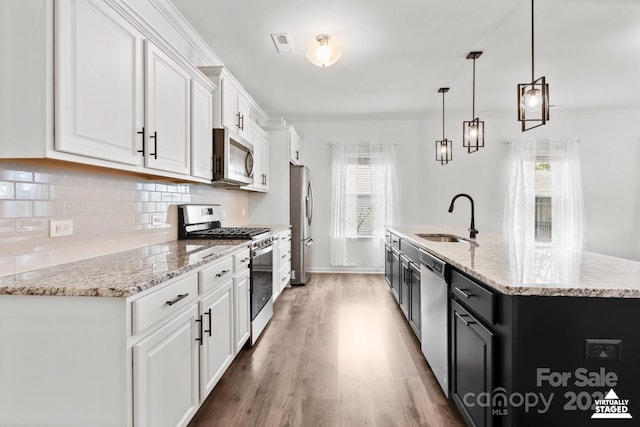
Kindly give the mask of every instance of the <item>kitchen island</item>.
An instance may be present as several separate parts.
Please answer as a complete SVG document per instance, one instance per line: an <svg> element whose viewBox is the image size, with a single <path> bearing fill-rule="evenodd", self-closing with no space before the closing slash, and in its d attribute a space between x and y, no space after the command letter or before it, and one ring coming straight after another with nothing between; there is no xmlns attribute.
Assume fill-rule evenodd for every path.
<svg viewBox="0 0 640 427"><path fill-rule="evenodd" d="M448 348L450 395L470 426L606 425L621 420L611 418L611 411L619 411L617 417L640 417L640 391L637 386L640 380L640 339L636 331L640 300L640 263L593 253L585 253L568 265L562 257L553 258L549 247L537 247L534 253L521 254L500 235L480 234L473 240L464 229L432 226L388 226L387 260L406 248L416 247L446 262L447 309ZM431 241L420 235L456 235L458 242ZM390 284L394 290L393 277L404 279L402 272L391 276ZM612 389L619 399L605 399ZM421 286L420 293L434 291ZM423 341L423 350L432 344ZM394 274L396 266L387 264ZM399 286L398 291L411 288Z"/></svg>

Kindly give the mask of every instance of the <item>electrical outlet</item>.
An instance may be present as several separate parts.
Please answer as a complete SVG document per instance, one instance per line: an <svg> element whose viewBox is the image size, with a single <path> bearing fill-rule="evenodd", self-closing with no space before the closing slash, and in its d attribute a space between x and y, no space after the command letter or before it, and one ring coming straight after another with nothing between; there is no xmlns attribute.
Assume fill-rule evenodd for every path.
<svg viewBox="0 0 640 427"><path fill-rule="evenodd" d="M586 339L586 356L587 360L621 360L621 348L622 340L618 339Z"/></svg>
<svg viewBox="0 0 640 427"><path fill-rule="evenodd" d="M247 210L243 209L241 211L241 216L244 216L242 217L246 216L246 211Z"/></svg>
<svg viewBox="0 0 640 427"><path fill-rule="evenodd" d="M73 235L73 220L59 220L57 221L50 221L50 237L58 237L69 236Z"/></svg>
<svg viewBox="0 0 640 427"><path fill-rule="evenodd" d="M152 226L158 226L162 224L162 215L160 214L151 214L150 217Z"/></svg>

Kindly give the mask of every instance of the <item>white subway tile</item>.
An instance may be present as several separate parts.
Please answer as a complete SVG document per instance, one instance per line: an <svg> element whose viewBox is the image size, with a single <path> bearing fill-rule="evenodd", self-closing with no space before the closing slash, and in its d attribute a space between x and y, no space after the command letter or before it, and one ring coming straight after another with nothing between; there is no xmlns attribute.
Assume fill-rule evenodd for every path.
<svg viewBox="0 0 640 427"><path fill-rule="evenodd" d="M13 199L14 197L14 182L0 181L0 199Z"/></svg>
<svg viewBox="0 0 640 427"><path fill-rule="evenodd" d="M15 185L15 198L18 199L43 200L49 200L49 184L28 183L24 183L18 182Z"/></svg>
<svg viewBox="0 0 640 427"><path fill-rule="evenodd" d="M0 258L0 276L6 276L15 274L15 257L11 256L12 257L4 257Z"/></svg>

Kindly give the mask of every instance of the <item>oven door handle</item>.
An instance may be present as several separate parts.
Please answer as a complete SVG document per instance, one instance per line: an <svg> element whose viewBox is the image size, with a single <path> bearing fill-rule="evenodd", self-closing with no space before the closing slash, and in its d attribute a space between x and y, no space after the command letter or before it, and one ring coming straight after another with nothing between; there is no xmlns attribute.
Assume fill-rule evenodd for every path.
<svg viewBox="0 0 640 427"><path fill-rule="evenodd" d="M263 255L273 251L273 245L271 244L267 246L259 249L252 252L252 257L255 257Z"/></svg>

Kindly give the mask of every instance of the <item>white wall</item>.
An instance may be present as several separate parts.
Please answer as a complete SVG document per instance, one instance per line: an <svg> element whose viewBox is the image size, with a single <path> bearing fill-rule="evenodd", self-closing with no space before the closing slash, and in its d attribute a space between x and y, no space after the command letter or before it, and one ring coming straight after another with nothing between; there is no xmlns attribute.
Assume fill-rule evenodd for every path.
<svg viewBox="0 0 640 427"><path fill-rule="evenodd" d="M507 140L520 138L577 137L580 141L586 216L586 250L632 259L640 260L640 142L640 128L634 123L639 117L639 112L572 113L553 110L551 120L546 126L525 133L521 132L514 114L490 114L482 116L486 129L486 147L475 154L466 154L461 145L462 122L467 116L447 114L447 137L454 140L454 161L444 167L435 161L434 142L442 136L441 116L424 119L355 119L299 120L291 121L303 140L302 161L311 168L316 195L316 215L313 230L315 244L310 269L317 271L331 271L329 250L330 204L330 143L336 141L386 140L396 142L400 204L396 222L404 225L427 224L460 225L468 226L470 217L468 203L463 200L458 201L454 213L448 214L447 209L453 196L463 191L474 198L476 206L476 227L482 232L501 233L506 185L506 170ZM366 256L361 256L360 270L371 267Z"/></svg>

